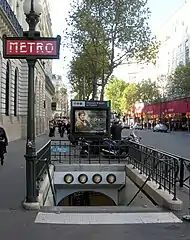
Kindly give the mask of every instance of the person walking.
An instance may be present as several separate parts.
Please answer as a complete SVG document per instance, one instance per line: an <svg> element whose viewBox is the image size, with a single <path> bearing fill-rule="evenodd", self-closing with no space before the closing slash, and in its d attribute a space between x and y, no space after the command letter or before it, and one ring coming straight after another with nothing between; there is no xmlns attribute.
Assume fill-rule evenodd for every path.
<svg viewBox="0 0 190 240"><path fill-rule="evenodd" d="M54 126L53 121L50 121L49 124L49 137L53 137L54 135Z"/></svg>
<svg viewBox="0 0 190 240"><path fill-rule="evenodd" d="M119 119L117 118L115 119L114 120L112 127L111 125L111 130L112 140L117 141L121 141L121 139L122 127L120 123L119 125Z"/></svg>
<svg viewBox="0 0 190 240"><path fill-rule="evenodd" d="M8 139L5 131L4 128L0 127L0 157L1 165L5 164L4 163L4 154L7 153Z"/></svg>

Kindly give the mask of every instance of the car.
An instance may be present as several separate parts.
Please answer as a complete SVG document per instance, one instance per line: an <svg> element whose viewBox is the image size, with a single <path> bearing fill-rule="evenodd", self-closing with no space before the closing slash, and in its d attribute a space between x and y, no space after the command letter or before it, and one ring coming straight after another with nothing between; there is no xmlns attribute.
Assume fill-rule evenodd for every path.
<svg viewBox="0 0 190 240"><path fill-rule="evenodd" d="M130 124L129 126L127 122L122 122L122 125L123 129L130 129Z"/></svg>
<svg viewBox="0 0 190 240"><path fill-rule="evenodd" d="M142 130L143 128L142 124L139 123L135 123L132 128L136 130Z"/></svg>
<svg viewBox="0 0 190 240"><path fill-rule="evenodd" d="M154 125L153 131L156 132L163 132L167 133L168 132L168 128L165 124L159 123L158 124L157 123L155 127Z"/></svg>

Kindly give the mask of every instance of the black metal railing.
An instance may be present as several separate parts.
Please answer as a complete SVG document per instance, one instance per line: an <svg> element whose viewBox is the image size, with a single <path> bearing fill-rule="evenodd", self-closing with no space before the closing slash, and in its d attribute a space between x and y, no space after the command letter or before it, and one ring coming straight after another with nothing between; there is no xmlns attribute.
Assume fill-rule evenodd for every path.
<svg viewBox="0 0 190 240"><path fill-rule="evenodd" d="M109 144L109 140L106 142L92 142L94 143L86 142L81 142L77 145L72 145L69 141L65 140L52 140L51 143L51 162L53 162L65 164L91 164L96 163L107 164L105 163L112 164L125 164L127 160L128 148L127 144L122 142L117 142L115 145Z"/></svg>
<svg viewBox="0 0 190 240"><path fill-rule="evenodd" d="M138 169L140 174L144 174L147 176L149 176L149 180L152 180L158 184L158 188L161 189L167 190L169 193L173 194L173 199L176 200L176 190L178 178L179 170L179 159L175 157L172 155L157 150L153 148L147 147L143 145L134 143L133 142L129 142L129 151L128 155L129 157L129 161L134 167Z"/></svg>
<svg viewBox="0 0 190 240"><path fill-rule="evenodd" d="M22 36L23 32L23 30L21 26L9 4L7 1L8 0L0 0L0 9L4 14L7 20L11 22L10 23L13 27L18 36Z"/></svg>
<svg viewBox="0 0 190 240"><path fill-rule="evenodd" d="M185 187L190 188L190 183L189 185L190 181L190 159L188 159L180 157L179 159L180 163L179 181L179 185L181 188L185 186Z"/></svg>
<svg viewBox="0 0 190 240"><path fill-rule="evenodd" d="M190 181L190 159L185 158L178 155L170 154L171 155L176 158L178 159L179 167L179 173L177 178L179 183L179 185L181 188L185 187L190 188L189 179ZM165 153L167 152L163 151L161 151Z"/></svg>
<svg viewBox="0 0 190 240"><path fill-rule="evenodd" d="M46 172L46 167L47 163L50 164L51 160L51 140L47 142L42 148L37 151L37 155L36 168L36 181L38 182L42 180L43 180L44 173Z"/></svg>
<svg viewBox="0 0 190 240"><path fill-rule="evenodd" d="M159 189L167 190L171 194L173 194L173 200L176 200L176 191L177 183L179 180L181 169L182 160L175 156L159 150L129 141L120 141L114 144L108 140L107 142L81 142L77 145L72 145L69 141L65 140L55 140L53 139L38 151L37 156L36 173L37 171L37 181L41 181L39 180L42 179L47 167L47 163L58 164L119 164L132 164L134 168L138 169L140 174L144 174L151 180L157 183ZM47 161L41 161L45 159Z"/></svg>
<svg viewBox="0 0 190 240"><path fill-rule="evenodd" d="M150 148L152 148L163 153L170 155L178 159L179 168L179 172L177 178L178 183L179 181L179 185L181 188L185 187L190 188L190 159L182 157L178 155L170 153L167 152L159 149L159 150L151 146Z"/></svg>

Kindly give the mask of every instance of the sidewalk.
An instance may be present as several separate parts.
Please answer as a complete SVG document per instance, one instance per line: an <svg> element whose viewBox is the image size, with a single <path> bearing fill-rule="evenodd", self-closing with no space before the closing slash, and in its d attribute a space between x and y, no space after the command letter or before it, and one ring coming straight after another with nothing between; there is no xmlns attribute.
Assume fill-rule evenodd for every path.
<svg viewBox="0 0 190 240"><path fill-rule="evenodd" d="M25 152L25 140L15 140L17 141L10 142L8 148L8 153L6 154L4 166L0 166L0 210L3 209L13 209L17 210L16 209L20 208L21 204L25 197L25 160L24 156ZM36 149L39 150L49 139L50 138L46 135L42 135L36 138Z"/></svg>

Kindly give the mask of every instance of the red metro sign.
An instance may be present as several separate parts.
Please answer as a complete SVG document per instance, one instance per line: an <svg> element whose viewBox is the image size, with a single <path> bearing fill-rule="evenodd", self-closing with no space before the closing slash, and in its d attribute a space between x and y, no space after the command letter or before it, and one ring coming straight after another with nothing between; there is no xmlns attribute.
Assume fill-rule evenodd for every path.
<svg viewBox="0 0 190 240"><path fill-rule="evenodd" d="M38 59L57 59L59 58L60 46L61 37L59 36L56 38L46 38L40 37L36 38L33 40L22 37L15 38L13 37L4 37L3 40L3 52L4 58L19 59L25 59L29 58L34 57Z"/></svg>

